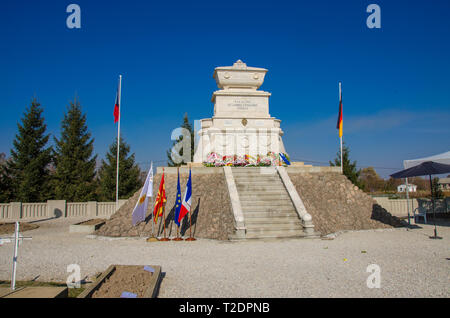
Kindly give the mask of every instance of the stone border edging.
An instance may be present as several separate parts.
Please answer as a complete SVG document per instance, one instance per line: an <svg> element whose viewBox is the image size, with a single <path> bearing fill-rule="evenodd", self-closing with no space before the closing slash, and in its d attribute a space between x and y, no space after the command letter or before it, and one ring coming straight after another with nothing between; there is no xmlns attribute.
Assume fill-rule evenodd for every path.
<svg viewBox="0 0 450 318"><path fill-rule="evenodd" d="M4 298L7 297L7 296L19 291L24 289L27 287L19 287L14 290L10 290L10 288L8 288L9 290L9 292L4 293L6 294L2 294L1 293L0 298Z"/></svg>
<svg viewBox="0 0 450 318"><path fill-rule="evenodd" d="M107 241L124 240L134 240L139 241L137 240L147 241L145 240L149 237L148 236L142 237L138 236L120 237L114 237L91 234L84 236L89 239L95 239Z"/></svg>
<svg viewBox="0 0 450 318"><path fill-rule="evenodd" d="M305 234L308 236L318 235L315 233L311 215L307 211L295 187L289 177L284 166L277 166L276 169L289 195L297 213L302 222Z"/></svg>
<svg viewBox="0 0 450 318"><path fill-rule="evenodd" d="M236 237L241 238L245 238L246 230L245 223L239 196L237 190L234 178L232 172L231 167L227 166L224 166L223 169L225 177L227 184L229 195L232 207L234 217L235 229L235 233Z"/></svg>
<svg viewBox="0 0 450 318"><path fill-rule="evenodd" d="M408 231L408 227L401 227L397 228L383 228L375 229L355 230L342 230L335 232L327 234L328 235L321 236L321 238L327 238L334 239L343 234L350 233L357 233L376 232L382 232L401 231Z"/></svg>
<svg viewBox="0 0 450 318"><path fill-rule="evenodd" d="M331 166L308 166L304 165L306 166L290 166L286 167L287 171L293 173L335 173L342 174L340 169L341 169L339 165L339 167Z"/></svg>
<svg viewBox="0 0 450 318"><path fill-rule="evenodd" d="M110 265L102 275L89 287L84 290L77 298L91 298L92 294L102 285L104 281L112 275L116 269L116 267L121 265ZM156 270L155 271L152 276L149 286L144 295L143 298L155 298L162 278L161 271L161 266L153 265L149 265ZM145 266L143 265L134 265L137 266ZM131 266L129 265L123 265L126 266Z"/></svg>

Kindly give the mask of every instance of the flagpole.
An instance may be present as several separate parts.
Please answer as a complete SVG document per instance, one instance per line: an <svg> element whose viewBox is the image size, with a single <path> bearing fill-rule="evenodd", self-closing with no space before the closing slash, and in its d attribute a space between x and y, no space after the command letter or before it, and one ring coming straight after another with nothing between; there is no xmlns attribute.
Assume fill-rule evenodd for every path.
<svg viewBox="0 0 450 318"><path fill-rule="evenodd" d="M117 156L116 181L116 210L118 209L119 195L119 162L120 142L120 131L121 111L121 89L122 75L119 75L119 90L118 94L119 94L118 98L119 102L119 113L118 126L117 145Z"/></svg>
<svg viewBox="0 0 450 318"><path fill-rule="evenodd" d="M340 145L341 163L341 174L343 174L343 147L342 136L340 136ZM341 82L339 82L339 93L340 107L342 107L342 93ZM343 115L341 112L341 116ZM343 110L342 111L343 113ZM341 124L342 126L342 123Z"/></svg>
<svg viewBox="0 0 450 318"><path fill-rule="evenodd" d="M189 217L189 225L190 235L189 235L190 237L185 240L187 241L196 241L196 239L192 237L192 233L191 229L192 225L191 216L191 206L189 206L189 211L188 209ZM191 172L191 167L189 164L189 169ZM192 203L192 198L191 200ZM191 196L192 197L192 193Z"/></svg>
<svg viewBox="0 0 450 318"><path fill-rule="evenodd" d="M170 239L166 237L166 229L165 222L166 224L165 219L165 203L163 203L163 217L161 221L163 222L163 229L164 237L159 240L162 241L170 241Z"/></svg>
<svg viewBox="0 0 450 318"><path fill-rule="evenodd" d="M173 239L173 241L183 241L183 240L180 236L180 226L176 224L177 228L177 234L176 238ZM175 218L178 217L176 212L177 208L175 208L174 218L174 222L175 222ZM179 181L179 167L177 167L178 183ZM177 206L178 198L178 188L177 190L177 195L176 204Z"/></svg>

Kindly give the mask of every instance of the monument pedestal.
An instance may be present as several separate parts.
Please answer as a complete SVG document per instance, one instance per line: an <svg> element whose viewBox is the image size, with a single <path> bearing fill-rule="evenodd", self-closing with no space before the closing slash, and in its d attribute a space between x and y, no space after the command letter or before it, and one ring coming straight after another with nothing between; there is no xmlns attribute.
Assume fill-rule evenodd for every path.
<svg viewBox="0 0 450 318"><path fill-rule="evenodd" d="M213 76L220 90L214 92L212 98L214 106L214 117L201 120L201 128L198 133L199 139L194 157L194 162L199 163L206 161L209 153L213 152L221 156L248 155L256 157L257 155L266 156L269 151L277 154L286 152L282 141L283 132L280 127L280 120L270 116L269 111L269 98L271 93L257 90L262 85L267 70L262 68L249 67L239 59L233 66L216 68Z"/></svg>

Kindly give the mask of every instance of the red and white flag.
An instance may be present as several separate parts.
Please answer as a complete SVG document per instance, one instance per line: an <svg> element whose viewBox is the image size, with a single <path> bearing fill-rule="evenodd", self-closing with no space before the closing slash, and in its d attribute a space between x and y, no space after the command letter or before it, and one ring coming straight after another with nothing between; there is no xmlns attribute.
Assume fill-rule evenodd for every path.
<svg viewBox="0 0 450 318"><path fill-rule="evenodd" d="M118 122L120 115L120 81L118 87L116 94L116 97L114 109L114 123Z"/></svg>
<svg viewBox="0 0 450 318"><path fill-rule="evenodd" d="M191 207L192 186L191 175L191 169L189 172L189 176L184 196L180 210L179 214L178 221L179 222L183 219L186 214L190 213Z"/></svg>

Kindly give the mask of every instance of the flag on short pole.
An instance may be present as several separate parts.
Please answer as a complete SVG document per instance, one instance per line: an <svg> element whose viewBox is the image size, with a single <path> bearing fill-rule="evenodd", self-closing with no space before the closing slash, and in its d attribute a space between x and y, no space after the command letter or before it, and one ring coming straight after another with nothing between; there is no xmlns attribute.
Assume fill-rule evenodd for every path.
<svg viewBox="0 0 450 318"><path fill-rule="evenodd" d="M180 184L179 169L178 171L178 175L177 188L177 192L175 210L174 220L175 224L179 227L180 226L180 222L179 217L182 204L181 197L181 189Z"/></svg>
<svg viewBox="0 0 450 318"><path fill-rule="evenodd" d="M164 180L164 170L163 172L158 192L157 197L155 201L155 204L153 214L154 223L156 224L158 220L159 216L163 215L164 204L167 200L166 199L165 187Z"/></svg>
<svg viewBox="0 0 450 318"><path fill-rule="evenodd" d="M280 157L284 162L285 163L288 165L292 164L290 162L283 153L279 153Z"/></svg>
<svg viewBox="0 0 450 318"><path fill-rule="evenodd" d="M184 217L187 213L190 213L191 205L192 184L191 179L191 170L190 170L187 184L183 200L181 206L178 219L179 223Z"/></svg>
<svg viewBox="0 0 450 318"><path fill-rule="evenodd" d="M148 197L152 197L153 193L152 188L153 190L153 169L152 162L143 187L140 194L139 198L134 209L132 213L132 223L134 227L136 224L145 220L146 213L148 205Z"/></svg>

